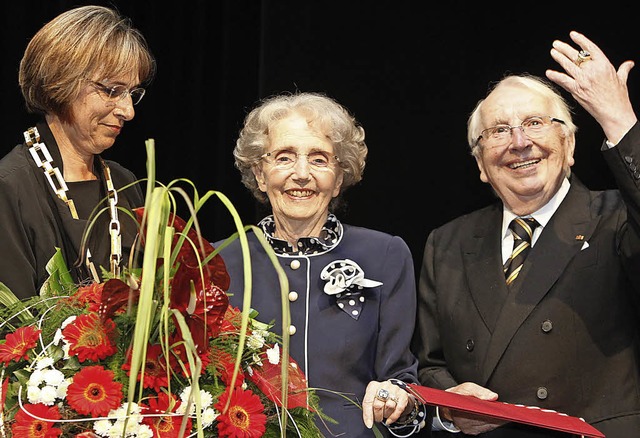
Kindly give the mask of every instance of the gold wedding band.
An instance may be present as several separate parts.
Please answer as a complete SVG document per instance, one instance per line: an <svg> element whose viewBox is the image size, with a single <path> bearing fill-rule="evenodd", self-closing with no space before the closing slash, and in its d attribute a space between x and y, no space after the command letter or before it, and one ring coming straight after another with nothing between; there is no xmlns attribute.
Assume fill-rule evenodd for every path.
<svg viewBox="0 0 640 438"><path fill-rule="evenodd" d="M389 396L389 398L387 398L397 404L399 403L399 398L396 396Z"/></svg>
<svg viewBox="0 0 640 438"><path fill-rule="evenodd" d="M580 50L577 58L574 63L578 66L580 66L583 62L591 60L591 55L588 51L582 50Z"/></svg>
<svg viewBox="0 0 640 438"><path fill-rule="evenodd" d="M378 400L382 401L386 403L386 402L389 397L389 393L386 389L380 388L375 397Z"/></svg>

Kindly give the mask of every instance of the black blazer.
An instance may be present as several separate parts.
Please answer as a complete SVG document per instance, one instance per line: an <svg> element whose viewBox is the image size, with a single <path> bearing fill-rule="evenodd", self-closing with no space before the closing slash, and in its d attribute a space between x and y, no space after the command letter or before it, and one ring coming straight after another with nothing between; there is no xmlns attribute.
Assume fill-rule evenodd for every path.
<svg viewBox="0 0 640 438"><path fill-rule="evenodd" d="M530 252L516 285L509 291L504 282L501 255L502 204L498 203L458 218L430 233L426 245L419 284L418 317L413 348L419 359L419 377L422 384L444 389L466 381L471 381L497 392L501 401L537 406L583 418L611 438L625 438L640 435L640 352L638 299L640 291L640 127L637 123L618 146L602 152L615 177L620 190L590 191L575 177L571 177L571 188ZM522 436L506 427L482 436ZM539 436L554 436L539 430Z"/></svg>
<svg viewBox="0 0 640 438"><path fill-rule="evenodd" d="M0 280L20 298L34 296L49 276L45 266L59 247L75 280L79 282L89 278L89 274L80 269L72 268L77 259L84 232L89 221L85 219L74 219L65 203L59 199L47 181L43 171L32 158L28 149L23 143L14 147L0 162L0 248L2 252L0 259ZM88 243L95 263L109 269L110 240L109 233L109 212L101 214L94 226ZM128 257L137 233L137 223L127 214L120 212L122 251L123 261ZM143 205L144 201L141 187L137 184L118 193L118 206L129 210ZM38 131L52 156L54 165L63 171L63 165L56 140L45 122L37 124ZM113 161L107 161L115 189L120 189L137 180L132 172ZM103 181L101 168L96 172ZM96 167L101 164L96 159Z"/></svg>

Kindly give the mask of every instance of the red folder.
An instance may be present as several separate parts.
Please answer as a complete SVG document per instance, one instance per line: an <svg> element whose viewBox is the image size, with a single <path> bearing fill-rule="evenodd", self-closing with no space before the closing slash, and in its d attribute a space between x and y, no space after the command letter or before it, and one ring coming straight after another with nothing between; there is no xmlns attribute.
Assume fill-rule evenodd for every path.
<svg viewBox="0 0 640 438"><path fill-rule="evenodd" d="M433 388L412 384L408 384L410 391L425 404L444 407L493 417L508 421L516 422L549 429L556 430L586 437L602 438L606 436L582 419L554 411L542 409L538 407L513 404L497 401L485 401L472 396L462 395Z"/></svg>

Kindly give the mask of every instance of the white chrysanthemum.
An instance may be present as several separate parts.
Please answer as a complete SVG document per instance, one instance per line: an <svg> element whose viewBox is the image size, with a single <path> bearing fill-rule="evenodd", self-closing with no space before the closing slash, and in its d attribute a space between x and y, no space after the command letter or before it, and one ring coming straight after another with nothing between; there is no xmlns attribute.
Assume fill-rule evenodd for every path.
<svg viewBox="0 0 640 438"><path fill-rule="evenodd" d="M267 356L269 363L276 365L279 363L280 357L280 351L279 344L275 344L274 347L267 349L266 354L267 352Z"/></svg>
<svg viewBox="0 0 640 438"><path fill-rule="evenodd" d="M248 388L248 385L246 381L243 381L242 385L241 386L242 389L245 390Z"/></svg>
<svg viewBox="0 0 640 438"><path fill-rule="evenodd" d="M30 376L28 381L28 385L31 386L35 386L39 387L43 382L44 384L44 374L42 370L34 370L32 374Z"/></svg>
<svg viewBox="0 0 640 438"><path fill-rule="evenodd" d="M114 423L116 424L112 424L107 433L107 437L110 438L122 438L123 433L122 430L122 426L123 425L118 422Z"/></svg>
<svg viewBox="0 0 640 438"><path fill-rule="evenodd" d="M181 403L179 407L175 410L175 412L182 415L186 412L187 404L188 403Z"/></svg>
<svg viewBox="0 0 640 438"><path fill-rule="evenodd" d="M43 378L47 385L56 386L60 385L64 382L65 378L64 374L60 371L56 369L47 369L43 371Z"/></svg>
<svg viewBox="0 0 640 438"><path fill-rule="evenodd" d="M153 438L154 436L153 431L148 425L144 424L141 424L139 428L136 435L136 438Z"/></svg>
<svg viewBox="0 0 640 438"><path fill-rule="evenodd" d="M213 404L213 398L212 394L207 391L203 390L200 391L201 405L204 410Z"/></svg>
<svg viewBox="0 0 640 438"><path fill-rule="evenodd" d="M137 433L140 427L140 423L137 422L134 418L130 418L129 421L125 422L124 420L118 420L118 422L116 422L120 424L120 429L121 433L124 430L128 436L136 436ZM141 416L140 419L141 421Z"/></svg>
<svg viewBox="0 0 640 438"><path fill-rule="evenodd" d="M126 418L127 412L127 404L126 402L118 408L109 412L108 416L110 419L121 420L125 418Z"/></svg>
<svg viewBox="0 0 640 438"><path fill-rule="evenodd" d="M47 356L45 356L38 359L35 366L36 370L42 370L46 368L50 368L53 366L54 362L52 358Z"/></svg>
<svg viewBox="0 0 640 438"><path fill-rule="evenodd" d="M27 388L27 397L28 401L32 404L35 404L40 403L41 391L39 387L37 386L32 385L28 385Z"/></svg>
<svg viewBox="0 0 640 438"><path fill-rule="evenodd" d="M132 413L139 414L143 411L142 410L141 406L134 402L133 401L130 405L130 412ZM123 402L122 408L126 411L129 406L129 404L125 402L124 404Z"/></svg>
<svg viewBox="0 0 640 438"><path fill-rule="evenodd" d="M177 408L176 413L180 414L184 414L189 407L189 415L195 414L195 403L188 404L188 399L190 395L191 391L191 386L186 386L183 390L180 395L181 403L179 407Z"/></svg>
<svg viewBox="0 0 640 438"><path fill-rule="evenodd" d="M103 437L109 436L109 431L112 426L112 422L106 419L102 419L104 420L98 420L94 422L93 427L94 432L99 435Z"/></svg>
<svg viewBox="0 0 640 438"><path fill-rule="evenodd" d="M57 397L57 387L47 385L42 388L40 392L40 402L48 406L52 406L54 404Z"/></svg>
<svg viewBox="0 0 640 438"><path fill-rule="evenodd" d="M186 404L190 395L191 391L191 386L186 386L182 391L180 395L181 402L184 404Z"/></svg>
<svg viewBox="0 0 640 438"><path fill-rule="evenodd" d="M65 399L67 394L67 390L70 384L72 383L73 379L71 378L66 378L61 384L57 386L57 397L61 399Z"/></svg>
<svg viewBox="0 0 640 438"><path fill-rule="evenodd" d="M253 350L256 350L262 348L265 342L265 340L262 334L262 331L258 330L254 330L247 340L247 347Z"/></svg>
<svg viewBox="0 0 640 438"><path fill-rule="evenodd" d="M203 427L209 427L216 419L220 414L213 409L212 408L208 408L203 411L202 416Z"/></svg>

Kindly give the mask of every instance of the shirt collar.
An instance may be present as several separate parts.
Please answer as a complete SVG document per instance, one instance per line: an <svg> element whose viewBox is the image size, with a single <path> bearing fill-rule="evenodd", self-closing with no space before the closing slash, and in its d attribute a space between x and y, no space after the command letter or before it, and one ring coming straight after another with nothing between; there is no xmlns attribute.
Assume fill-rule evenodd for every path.
<svg viewBox="0 0 640 438"><path fill-rule="evenodd" d="M556 194L542 207L538 210L530 215L524 217L534 217L540 225L540 229L544 228L550 220L551 218L566 196L570 188L570 184L569 179L565 178ZM518 216L504 207L503 212L502 233L503 239L510 232L508 228L512 220Z"/></svg>
<svg viewBox="0 0 640 438"><path fill-rule="evenodd" d="M287 241L275 237L275 221L273 215L268 216L261 220L258 225L263 231L267 240L270 244L277 255L308 255L321 253L330 250L337 245L341 239L343 231L342 225L334 214L329 214L327 220L323 226L319 236L302 237L297 240L297 249Z"/></svg>

